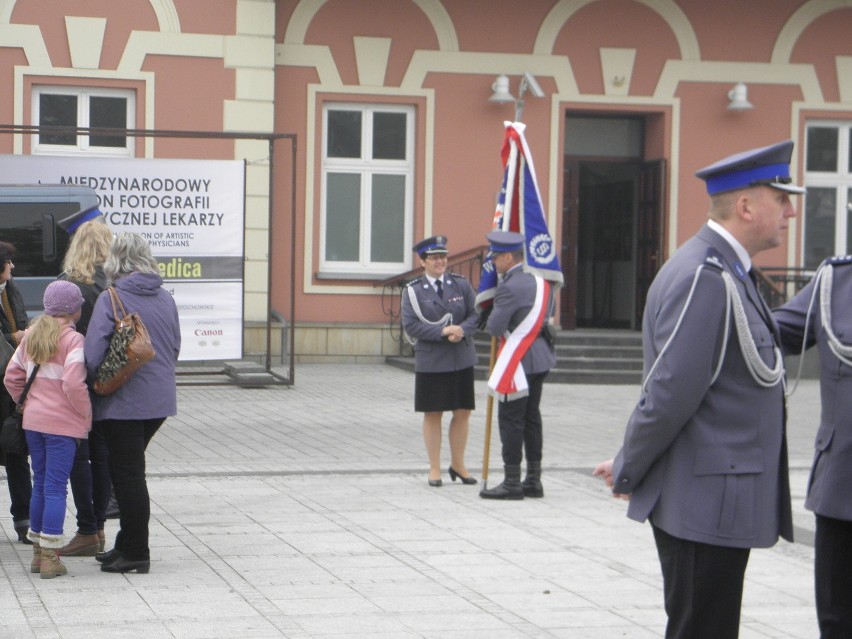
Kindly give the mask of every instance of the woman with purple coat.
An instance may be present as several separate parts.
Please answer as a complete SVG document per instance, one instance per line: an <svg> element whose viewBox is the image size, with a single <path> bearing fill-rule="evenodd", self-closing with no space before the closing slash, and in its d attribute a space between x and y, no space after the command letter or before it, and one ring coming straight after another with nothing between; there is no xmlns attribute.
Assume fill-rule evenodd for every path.
<svg viewBox="0 0 852 639"><path fill-rule="evenodd" d="M120 233L113 241L110 253L103 267L108 283L115 288L127 313L138 312L149 333L156 356L136 372L125 385L110 396L95 396L93 403L93 429L101 433L107 443L110 473L120 511L120 528L112 550L96 555L103 572L122 573L135 570L139 573L148 573L150 566L149 534L150 502L145 475L145 449L166 418L177 414L176 381L176 366L181 340L177 308L171 294L163 289L158 267L144 238L135 233ZM109 295L106 291L99 296L92 313L85 340L85 357L90 378L94 377L107 352L114 329L114 315Z"/></svg>

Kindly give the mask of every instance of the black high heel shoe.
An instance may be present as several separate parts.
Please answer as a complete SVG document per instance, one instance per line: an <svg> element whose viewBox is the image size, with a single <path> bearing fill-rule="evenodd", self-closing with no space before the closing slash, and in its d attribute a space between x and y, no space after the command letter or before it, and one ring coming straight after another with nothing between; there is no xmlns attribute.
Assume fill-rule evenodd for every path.
<svg viewBox="0 0 852 639"><path fill-rule="evenodd" d="M428 479L428 483L430 487L441 487L442 485L442 479L439 478L439 479L432 480L434 479Z"/></svg>
<svg viewBox="0 0 852 639"><path fill-rule="evenodd" d="M474 485L478 483L476 478L471 476L465 477L462 476L458 473L450 466L448 470L450 477L452 481L456 481L457 478L460 479L463 484L468 485Z"/></svg>

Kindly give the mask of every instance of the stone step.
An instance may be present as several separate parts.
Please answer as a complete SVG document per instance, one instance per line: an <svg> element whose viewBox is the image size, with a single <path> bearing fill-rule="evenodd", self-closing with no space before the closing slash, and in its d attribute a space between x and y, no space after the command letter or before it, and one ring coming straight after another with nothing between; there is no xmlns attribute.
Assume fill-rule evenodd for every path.
<svg viewBox="0 0 852 639"><path fill-rule="evenodd" d="M557 335L556 345L557 365L549 373L547 381L555 383L623 384L641 384L643 366L641 340L641 334L633 331L581 330L574 331L560 331ZM487 379L490 349L490 336L479 331L474 338L479 359L475 371L475 379ZM414 357L393 357L386 360L388 364L406 370L414 371Z"/></svg>
<svg viewBox="0 0 852 639"><path fill-rule="evenodd" d="M554 383L593 384L597 385L620 384L639 384L642 380L641 366L637 370L617 369L567 368L560 363L549 372L546 382ZM387 357L386 364L414 373L414 359L410 357ZM478 380L486 380L488 376L488 367L484 365L477 365L474 370L474 377Z"/></svg>

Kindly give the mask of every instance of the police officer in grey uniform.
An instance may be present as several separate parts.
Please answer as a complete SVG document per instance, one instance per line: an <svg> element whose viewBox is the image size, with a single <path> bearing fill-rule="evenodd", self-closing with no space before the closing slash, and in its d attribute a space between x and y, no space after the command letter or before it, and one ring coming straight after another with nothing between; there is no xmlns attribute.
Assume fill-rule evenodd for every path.
<svg viewBox="0 0 852 639"><path fill-rule="evenodd" d="M750 549L773 546L779 536L793 540L785 429L784 373L777 327L750 274L752 256L777 245L795 212L788 195L805 191L790 183L789 166L793 143L788 141L738 154L696 172L705 181L711 200L708 223L681 247L661 269L650 288L643 320L644 379L641 395L627 425L623 445L615 459L599 464L594 473L603 477L615 495L629 498L628 516L638 521L650 520L662 568L667 616L666 638L723 639L738 637L743 582Z"/></svg>
<svg viewBox="0 0 852 639"><path fill-rule="evenodd" d="M540 407L544 381L549 371L556 363L556 356L552 345L547 341L546 326L555 309L552 291L544 302L546 306L544 324L522 357L521 362L528 386L528 395L498 403L498 421L504 467L504 481L493 488L482 490L480 496L487 499L522 499L526 497L539 498L545 496L541 480L541 464L543 453L543 428ZM504 231L492 231L487 236L495 268L501 276L485 328L493 337L500 337L515 330L532 309L536 296L536 276L523 270L525 237L519 233ZM521 482L521 462L526 457L526 478Z"/></svg>
<svg viewBox="0 0 852 639"><path fill-rule="evenodd" d="M446 271L448 253L446 236L439 235L424 239L413 247L424 270L423 275L409 283L403 293L401 306L403 329L413 345L415 356L415 412L424 412L423 435L430 463L429 486L442 486L440 456L442 434L441 423L444 410L453 412L449 429L451 461L448 471L452 480L460 479L463 484L476 484L477 480L467 472L464 460L470 412L475 408L474 389L474 367L477 361L473 337L476 327L475 294L470 284L463 276Z"/></svg>
<svg viewBox="0 0 852 639"><path fill-rule="evenodd" d="M821 639L844 639L852 637L852 498L849 491L852 486L852 343L852 314L849 309L852 298L852 256L843 256L826 260L806 287L790 301L772 312L780 328L785 353L801 354L804 348L817 344L820 364L821 416L815 443L815 455L808 484L805 506L815 513L816 523L815 547L815 583L817 614Z"/></svg>

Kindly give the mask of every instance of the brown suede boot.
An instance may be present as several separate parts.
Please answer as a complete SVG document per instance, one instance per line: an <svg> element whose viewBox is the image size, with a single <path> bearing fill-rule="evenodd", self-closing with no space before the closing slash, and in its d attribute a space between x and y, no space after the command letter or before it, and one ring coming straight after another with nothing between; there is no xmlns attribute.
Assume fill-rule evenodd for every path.
<svg viewBox="0 0 852 639"><path fill-rule="evenodd" d="M28 537L33 543L33 555L30 568L30 572L35 574L40 572L41 557L40 534L29 532Z"/></svg>
<svg viewBox="0 0 852 639"><path fill-rule="evenodd" d="M40 571L40 575L41 579L50 579L67 574L67 569L58 556L56 550L51 548L42 548L41 554Z"/></svg>
<svg viewBox="0 0 852 639"><path fill-rule="evenodd" d="M64 539L63 535L46 535L42 532L41 537L41 550L40 573L41 579L49 579L67 574L67 569L62 563L56 551L63 545Z"/></svg>
<svg viewBox="0 0 852 639"><path fill-rule="evenodd" d="M98 542L98 553L103 553L105 550L105 534L103 528L97 532Z"/></svg>
<svg viewBox="0 0 852 639"><path fill-rule="evenodd" d="M97 534L83 534L78 531L69 543L58 550L57 554L61 556L81 556L92 557L96 555L99 550L100 541Z"/></svg>

